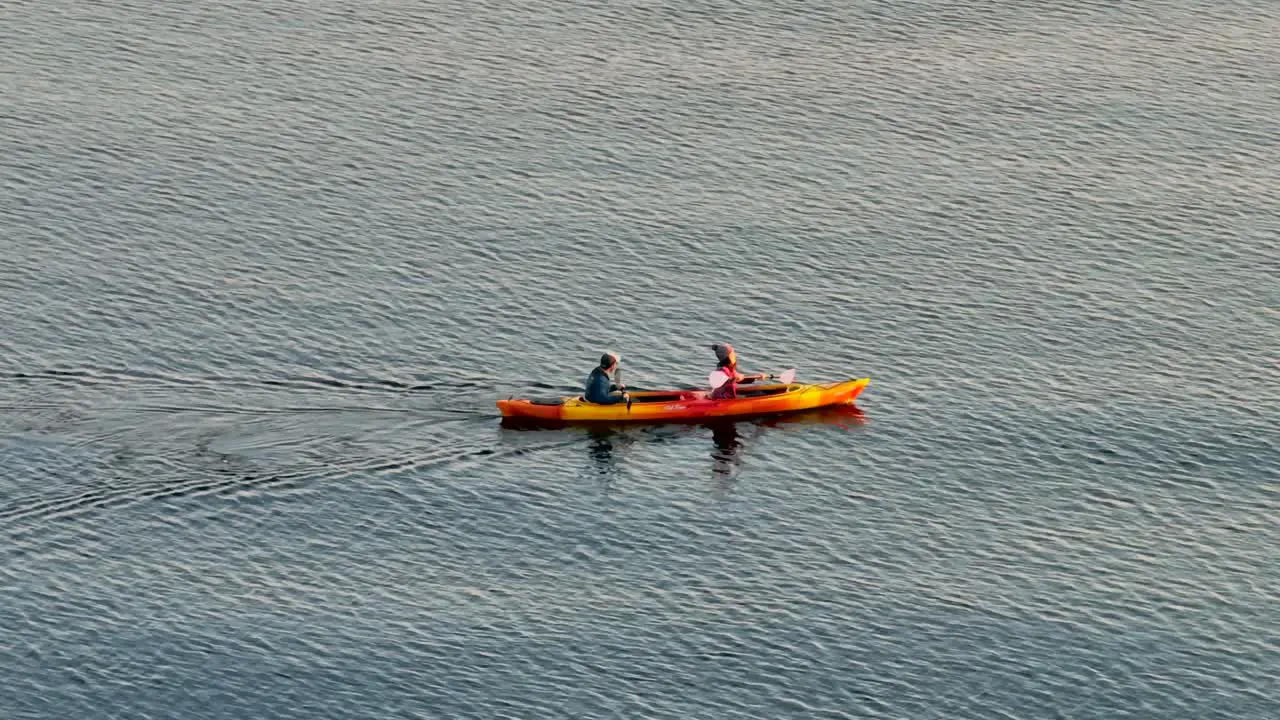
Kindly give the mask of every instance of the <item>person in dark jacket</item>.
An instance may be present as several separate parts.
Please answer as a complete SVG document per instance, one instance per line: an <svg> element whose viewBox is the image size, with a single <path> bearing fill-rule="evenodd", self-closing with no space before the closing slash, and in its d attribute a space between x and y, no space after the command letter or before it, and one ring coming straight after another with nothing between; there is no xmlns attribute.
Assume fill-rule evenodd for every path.
<svg viewBox="0 0 1280 720"><path fill-rule="evenodd" d="M611 379L618 366L618 357L611 353L606 353L601 358L600 364L592 370L587 379L584 395L585 401L597 404L614 404L622 402L629 402L631 396L625 391L625 387L612 384Z"/></svg>

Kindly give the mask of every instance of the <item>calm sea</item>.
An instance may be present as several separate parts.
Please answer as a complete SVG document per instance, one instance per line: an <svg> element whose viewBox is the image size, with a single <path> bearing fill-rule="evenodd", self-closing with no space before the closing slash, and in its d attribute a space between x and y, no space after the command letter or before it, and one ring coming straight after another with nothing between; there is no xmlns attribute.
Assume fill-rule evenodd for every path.
<svg viewBox="0 0 1280 720"><path fill-rule="evenodd" d="M869 2L373 2L45 0L0 5L0 718L551 718L1280 718L1280 4L1272 0ZM629 384L658 387L704 382L717 340L734 343L746 371L797 369L802 382L871 376L859 410L736 425L524 431L499 426L496 398L575 393L603 350L620 351Z"/></svg>

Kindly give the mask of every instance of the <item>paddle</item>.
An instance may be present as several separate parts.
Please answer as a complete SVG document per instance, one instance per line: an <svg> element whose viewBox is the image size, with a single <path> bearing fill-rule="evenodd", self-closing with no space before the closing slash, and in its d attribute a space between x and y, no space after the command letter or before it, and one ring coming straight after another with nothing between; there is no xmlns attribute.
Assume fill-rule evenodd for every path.
<svg viewBox="0 0 1280 720"><path fill-rule="evenodd" d="M620 391L626 394L626 388L625 384L622 380L622 368L618 367L614 372L614 380ZM628 394L627 399L627 409L629 413L631 411L632 399Z"/></svg>
<svg viewBox="0 0 1280 720"><path fill-rule="evenodd" d="M794 382L796 373L795 367L778 374L769 376L770 379L777 379L783 384L790 384Z"/></svg>
<svg viewBox="0 0 1280 720"><path fill-rule="evenodd" d="M768 375L763 379L777 379L783 384L791 384L795 379L796 371L793 367L779 374L772 374ZM712 388L717 388L730 378L728 374L718 369L709 374L708 381Z"/></svg>

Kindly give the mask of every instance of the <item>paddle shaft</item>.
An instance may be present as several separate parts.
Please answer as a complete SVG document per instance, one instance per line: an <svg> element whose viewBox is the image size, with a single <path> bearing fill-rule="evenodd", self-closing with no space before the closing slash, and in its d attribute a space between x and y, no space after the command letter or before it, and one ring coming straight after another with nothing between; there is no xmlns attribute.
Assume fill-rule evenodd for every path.
<svg viewBox="0 0 1280 720"><path fill-rule="evenodd" d="M753 382L757 380L774 379L778 379L784 384L790 384L794 381L796 369L792 368L777 374L762 374L745 376L744 380L749 380ZM727 380L728 374L723 371L718 369L709 376L709 381L713 388L717 387L716 380L717 374Z"/></svg>
<svg viewBox="0 0 1280 720"><path fill-rule="evenodd" d="M614 372L614 380L620 391L626 395L626 386L622 379L622 367L617 367ZM626 398L628 412L630 412L632 405L632 399L628 394Z"/></svg>

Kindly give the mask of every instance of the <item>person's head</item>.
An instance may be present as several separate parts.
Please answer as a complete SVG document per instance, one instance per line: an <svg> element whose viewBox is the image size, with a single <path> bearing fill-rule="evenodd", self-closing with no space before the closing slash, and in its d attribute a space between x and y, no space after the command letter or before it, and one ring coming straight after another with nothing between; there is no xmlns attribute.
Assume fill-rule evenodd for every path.
<svg viewBox="0 0 1280 720"><path fill-rule="evenodd" d="M716 354L718 361L717 367L724 368L736 367L736 354L732 346L726 343L716 343L711 346Z"/></svg>
<svg viewBox="0 0 1280 720"><path fill-rule="evenodd" d="M607 373L616 369L619 358L615 353L606 353L602 355L600 362L600 368Z"/></svg>

